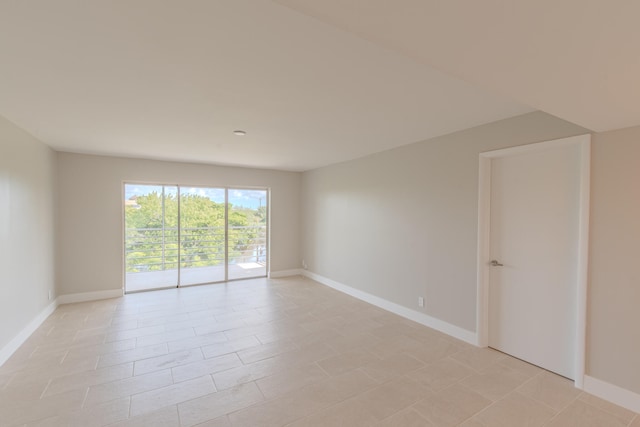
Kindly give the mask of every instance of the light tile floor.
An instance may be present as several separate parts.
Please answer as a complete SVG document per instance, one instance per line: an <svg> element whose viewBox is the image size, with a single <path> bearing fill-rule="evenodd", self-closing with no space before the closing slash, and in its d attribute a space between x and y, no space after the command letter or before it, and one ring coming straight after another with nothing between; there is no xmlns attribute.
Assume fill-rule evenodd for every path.
<svg viewBox="0 0 640 427"><path fill-rule="evenodd" d="M439 426L487 427L492 426L575 426L640 427L639 415L576 390L570 381L496 351L474 347L303 278L263 279L130 295L116 299L60 306L0 370L0 426L207 426L212 427L247 426Z"/></svg>

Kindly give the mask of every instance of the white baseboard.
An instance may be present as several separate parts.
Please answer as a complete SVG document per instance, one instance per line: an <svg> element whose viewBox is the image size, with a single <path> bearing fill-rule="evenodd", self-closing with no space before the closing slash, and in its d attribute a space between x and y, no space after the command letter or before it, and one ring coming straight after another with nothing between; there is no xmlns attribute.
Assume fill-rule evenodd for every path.
<svg viewBox="0 0 640 427"><path fill-rule="evenodd" d="M330 279L307 270L302 270L301 274L322 284L354 297L400 316L442 332L453 337L473 345L477 345L477 340L476 333L472 332L431 316L421 313L379 297L343 284Z"/></svg>
<svg viewBox="0 0 640 427"><path fill-rule="evenodd" d="M301 269L289 269L291 270L286 270L274 271L270 272L269 277L270 278L277 278L301 275Z"/></svg>
<svg viewBox="0 0 640 427"><path fill-rule="evenodd" d="M623 407L633 412L640 413L640 394L638 394L620 387L586 375L584 377L584 385L583 390L586 392Z"/></svg>
<svg viewBox="0 0 640 427"><path fill-rule="evenodd" d="M56 299L42 310L34 319L30 322L8 343L0 350L0 366L2 366L13 354L54 311L58 306L58 300Z"/></svg>
<svg viewBox="0 0 640 427"><path fill-rule="evenodd" d="M60 305L74 303L98 300L122 297L124 293L122 289L116 289L114 290L110 290L69 294L59 296L57 300Z"/></svg>
<svg viewBox="0 0 640 427"><path fill-rule="evenodd" d="M123 292L120 288L119 290L112 290L92 292L81 293L62 295L58 296L55 300L46 307L30 322L6 345L0 351L0 366L2 366L12 355L55 310L59 305L73 303L90 301L120 297L123 297Z"/></svg>

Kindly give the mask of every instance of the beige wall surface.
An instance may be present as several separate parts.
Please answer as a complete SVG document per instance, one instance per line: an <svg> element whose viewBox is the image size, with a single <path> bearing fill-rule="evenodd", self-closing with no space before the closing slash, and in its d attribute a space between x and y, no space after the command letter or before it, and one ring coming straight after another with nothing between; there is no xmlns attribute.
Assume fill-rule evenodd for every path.
<svg viewBox="0 0 640 427"><path fill-rule="evenodd" d="M0 350L21 332L49 303L49 290L55 298L55 254L54 250L55 180L55 152L0 116Z"/></svg>
<svg viewBox="0 0 640 427"><path fill-rule="evenodd" d="M59 152L58 157L59 200L58 207L58 230L60 234L57 245L59 253L58 278L61 294L66 294L121 289L123 285L123 182L159 183L189 185L232 187L236 186L271 187L271 271L276 271L299 268L299 211L300 173L170 162L65 153Z"/></svg>
<svg viewBox="0 0 640 427"><path fill-rule="evenodd" d="M302 198L303 257L311 271L341 283L437 318L470 331L476 330L476 273L478 210L478 154L485 151L587 133L585 129L543 113L537 112L489 124L351 161L303 173ZM425 309L418 308L418 296L425 296Z"/></svg>
<svg viewBox="0 0 640 427"><path fill-rule="evenodd" d="M640 394L640 165L640 126L594 135L592 147L591 241L589 273L588 337L587 370L589 375Z"/></svg>

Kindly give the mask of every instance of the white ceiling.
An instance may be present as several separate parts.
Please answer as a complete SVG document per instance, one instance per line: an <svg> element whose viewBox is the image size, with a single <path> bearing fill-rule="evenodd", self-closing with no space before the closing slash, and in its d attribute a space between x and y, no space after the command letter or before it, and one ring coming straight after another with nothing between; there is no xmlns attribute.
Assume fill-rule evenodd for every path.
<svg viewBox="0 0 640 427"><path fill-rule="evenodd" d="M57 150L294 170L307 170L539 109L597 131L640 124L640 89L634 80L640 75L638 9L640 2L572 0L482 1L430 0L279 0L113 0L0 0L0 113ZM248 136L233 136L233 129L246 129Z"/></svg>
<svg viewBox="0 0 640 427"><path fill-rule="evenodd" d="M331 24L480 87L509 97L521 103L557 116L594 131L603 131L640 125L640 1L635 0L323 0L275 0L280 3Z"/></svg>

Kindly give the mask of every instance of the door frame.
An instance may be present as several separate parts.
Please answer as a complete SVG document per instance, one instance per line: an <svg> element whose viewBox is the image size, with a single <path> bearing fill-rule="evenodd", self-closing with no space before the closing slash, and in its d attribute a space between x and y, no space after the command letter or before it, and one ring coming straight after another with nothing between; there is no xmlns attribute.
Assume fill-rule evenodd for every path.
<svg viewBox="0 0 640 427"><path fill-rule="evenodd" d="M487 348L489 340L489 289L490 271L488 262L490 255L491 172L492 160L498 158L545 150L556 147L571 145L580 146L580 180L578 237L576 302L575 359L575 387L580 389L584 388L586 342L586 330L589 230L590 192L590 172L591 134L582 135L479 153L478 231L477 270L477 310L476 314L477 336L477 346Z"/></svg>

